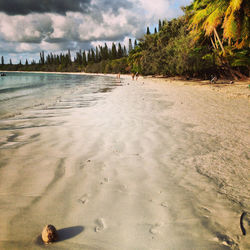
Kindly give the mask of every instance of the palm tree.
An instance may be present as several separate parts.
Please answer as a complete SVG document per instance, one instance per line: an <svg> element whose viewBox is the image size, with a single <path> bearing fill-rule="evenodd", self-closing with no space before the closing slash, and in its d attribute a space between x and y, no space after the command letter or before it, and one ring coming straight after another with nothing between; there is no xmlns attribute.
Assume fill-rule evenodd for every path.
<svg viewBox="0 0 250 250"><path fill-rule="evenodd" d="M190 28L197 38L201 37L205 32L205 36L209 36L214 49L218 49L218 43L224 55L226 54L223 44L223 41L227 40L229 45L239 49L245 46L249 47L249 27L250 5L250 0L195 0L191 5L187 7L187 12L190 17ZM217 32L217 28L223 28L222 40Z"/></svg>

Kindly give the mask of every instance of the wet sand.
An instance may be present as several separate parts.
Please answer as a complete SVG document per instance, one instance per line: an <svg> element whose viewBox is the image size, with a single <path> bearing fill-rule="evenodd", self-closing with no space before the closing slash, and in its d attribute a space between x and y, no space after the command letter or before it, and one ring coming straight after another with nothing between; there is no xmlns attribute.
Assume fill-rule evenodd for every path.
<svg viewBox="0 0 250 250"><path fill-rule="evenodd" d="M37 238L46 224L54 224L59 231L60 241L48 247L52 249L103 249L108 250L147 249L250 249L249 235L250 191L249 179L250 139L249 133L250 111L249 99L230 96L222 91L215 91L211 88L153 79L141 79L133 82L127 77L123 77L122 85L112 90L99 93L94 105L67 110L67 106L77 98L62 100L63 104L55 109L29 110L19 119L14 118L0 121L2 128L5 124L7 129L1 130L0 167L0 249L40 249L44 247ZM248 235L243 236L240 227L240 216L245 210L248 214L243 221Z"/></svg>

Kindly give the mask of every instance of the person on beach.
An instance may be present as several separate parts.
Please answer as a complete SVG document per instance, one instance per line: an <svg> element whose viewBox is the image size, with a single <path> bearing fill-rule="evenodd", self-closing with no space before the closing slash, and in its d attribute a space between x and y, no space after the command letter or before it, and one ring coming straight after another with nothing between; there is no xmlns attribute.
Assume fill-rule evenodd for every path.
<svg viewBox="0 0 250 250"><path fill-rule="evenodd" d="M139 73L137 72L135 76L136 76L136 81L137 81L139 77Z"/></svg>
<svg viewBox="0 0 250 250"><path fill-rule="evenodd" d="M135 76L134 72L133 74L132 72L132 80L134 80Z"/></svg>
<svg viewBox="0 0 250 250"><path fill-rule="evenodd" d="M120 71L117 75L117 79L118 81L116 82L121 83L120 76Z"/></svg>

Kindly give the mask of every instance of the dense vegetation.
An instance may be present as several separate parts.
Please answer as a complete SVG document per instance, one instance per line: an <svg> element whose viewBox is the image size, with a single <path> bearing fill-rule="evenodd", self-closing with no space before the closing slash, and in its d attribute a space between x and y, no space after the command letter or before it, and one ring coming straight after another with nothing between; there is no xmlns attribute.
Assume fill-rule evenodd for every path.
<svg viewBox="0 0 250 250"><path fill-rule="evenodd" d="M212 74L220 75L237 78L241 78L245 75L249 76L250 64L249 36L250 26L249 18L250 8L250 2L246 0L220 0L216 1L210 0L195 0L191 5L184 8L185 15L179 18L164 23L163 25L159 22L158 32L151 34L147 30L147 34L138 45L129 55L129 62L133 70L141 72L143 74L160 74L168 76L178 75L182 75L207 78Z"/></svg>
<svg viewBox="0 0 250 250"><path fill-rule="evenodd" d="M70 52L58 55L48 54L45 59L43 51L40 55L40 59L39 63L32 62L30 65L27 61L23 66L20 61L19 65L5 64L2 56L2 64L0 69L4 70L28 70L57 71L83 71L97 73L123 73L138 72L144 75L153 75L197 77L208 78L213 74L237 78L241 78L249 75L250 67L249 28L250 2L247 0L194 0L192 4L182 9L185 14L181 17L168 21L163 21L159 20L159 24L152 35L148 27L145 36L138 42L135 39L134 47L130 38L128 50L120 44L116 45L113 43L111 48L99 46L88 51L80 51L76 53L76 56L72 61Z"/></svg>

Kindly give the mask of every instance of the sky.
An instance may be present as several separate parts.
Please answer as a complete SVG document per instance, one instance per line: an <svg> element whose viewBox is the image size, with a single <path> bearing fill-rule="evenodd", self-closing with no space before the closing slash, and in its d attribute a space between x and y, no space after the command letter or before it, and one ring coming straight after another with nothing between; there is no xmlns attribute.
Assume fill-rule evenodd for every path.
<svg viewBox="0 0 250 250"><path fill-rule="evenodd" d="M151 28L152 32L159 19L165 19L169 20L183 14L180 7L190 4L192 0L0 0L0 56L4 56L6 64L11 57L13 63L17 63L21 59L23 64L27 57L29 62L34 59L38 60L40 51L56 53L70 49L73 56L75 51L80 49L85 50L98 45L102 45L106 42L109 46L112 42L120 42L127 46L129 38L137 39L141 38L145 34L147 25Z"/></svg>

